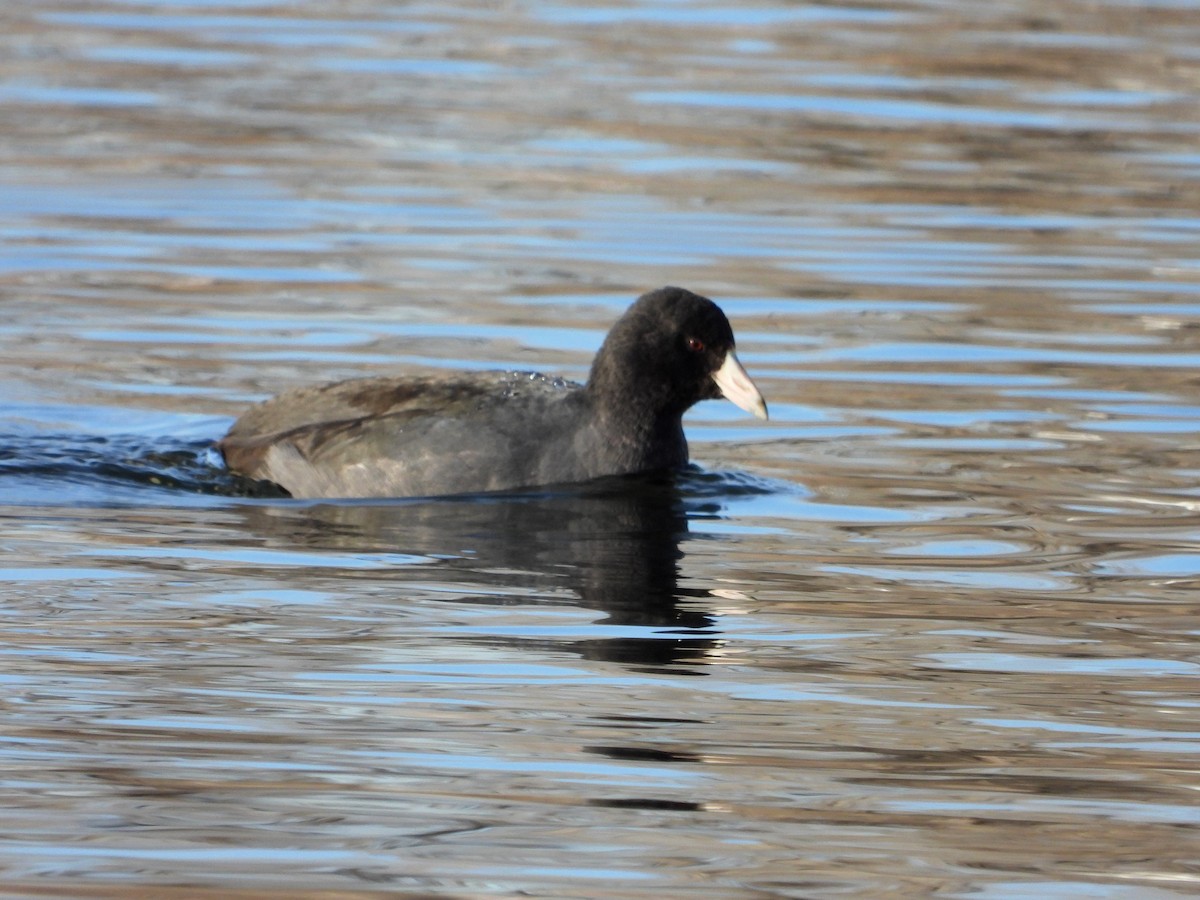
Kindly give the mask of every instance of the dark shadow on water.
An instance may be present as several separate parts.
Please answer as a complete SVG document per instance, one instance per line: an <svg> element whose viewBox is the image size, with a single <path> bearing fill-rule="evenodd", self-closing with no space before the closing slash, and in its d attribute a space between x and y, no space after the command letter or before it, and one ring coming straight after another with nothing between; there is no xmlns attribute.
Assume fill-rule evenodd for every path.
<svg viewBox="0 0 1200 900"><path fill-rule="evenodd" d="M403 603L415 576L445 588L458 600L491 604L567 603L604 613L609 632L568 644L579 654L641 666L704 662L720 639L712 617L704 611L711 600L710 591L680 585L678 564L683 541L708 539L689 533L689 519L721 517L723 502L735 496L772 493L776 488L747 474L702 472L694 467L679 473L607 478L586 484L485 495L385 501L312 502L292 500L272 485L242 479L227 472L208 440L181 444L130 437L39 434L0 439L0 505L125 509L219 506L243 519L245 532L272 547L348 553L404 554L429 561L416 569L405 565L395 570L396 602ZM565 642L505 634L481 637L477 640L562 648ZM612 626L634 633L613 635Z"/></svg>
<svg viewBox="0 0 1200 900"><path fill-rule="evenodd" d="M568 647L585 657L618 661L635 667L704 662L719 638L713 618L705 612L709 592L679 585L679 564L684 540L701 539L687 533L691 513L713 514L713 500L686 498L676 477L666 474L605 479L587 484L543 491L368 503L258 504L242 508L248 530L270 537L271 544L355 553L398 552L428 559L437 583L452 587L455 601L495 605L576 605L606 614L599 628L625 627L634 635L604 634L570 642L507 634L465 639L558 650ZM397 602L402 602L415 573L407 567L396 572ZM421 567L424 578L431 574L429 566Z"/></svg>
<svg viewBox="0 0 1200 900"><path fill-rule="evenodd" d="M51 433L0 435L0 504L17 506L146 507L169 505L213 505L211 498L262 497L286 497L286 493L269 484L242 479L225 470L209 439L181 443L177 440L152 440L140 435L99 436Z"/></svg>

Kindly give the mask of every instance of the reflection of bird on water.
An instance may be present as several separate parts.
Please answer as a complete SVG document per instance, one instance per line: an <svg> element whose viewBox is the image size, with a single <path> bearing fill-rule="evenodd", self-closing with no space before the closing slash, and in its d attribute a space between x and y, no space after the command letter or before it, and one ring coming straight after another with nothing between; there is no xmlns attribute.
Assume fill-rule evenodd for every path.
<svg viewBox="0 0 1200 900"><path fill-rule="evenodd" d="M679 607L678 564L688 527L683 501L671 477L641 476L606 479L554 492L372 504L268 505L242 507L251 528L292 546L410 554L428 559L436 582L456 585L455 603L568 603L605 613L605 626L630 626L633 633L563 641L528 636L489 635L479 640L541 646L572 647L584 656L640 665L701 661L715 642L712 618L702 611ZM397 602L403 602L405 580L396 580ZM414 569L405 565L403 575L411 579Z"/></svg>

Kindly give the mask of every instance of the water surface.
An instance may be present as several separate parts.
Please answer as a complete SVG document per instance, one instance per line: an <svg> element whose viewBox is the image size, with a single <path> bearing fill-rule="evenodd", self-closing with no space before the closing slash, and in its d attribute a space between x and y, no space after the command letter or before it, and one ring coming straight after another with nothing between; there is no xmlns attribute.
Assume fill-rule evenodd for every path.
<svg viewBox="0 0 1200 900"><path fill-rule="evenodd" d="M0 873L7 896L651 897L1171 897L1196 893L1198 706L1200 248L1200 22L1187 2L793 4L697 2L438 4L17 0L0 11L0 639L2 699ZM312 505L263 494L223 473L209 446L247 404L299 384L398 371L519 367L581 379L610 322L641 291L673 282L721 301L773 414L762 424L725 403L702 403L686 420L697 468L681 475L487 497Z"/></svg>

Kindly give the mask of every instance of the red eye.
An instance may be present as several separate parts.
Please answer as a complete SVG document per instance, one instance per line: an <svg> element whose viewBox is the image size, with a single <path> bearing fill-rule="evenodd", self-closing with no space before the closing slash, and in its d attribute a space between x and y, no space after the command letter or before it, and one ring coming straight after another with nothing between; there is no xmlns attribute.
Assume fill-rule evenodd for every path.
<svg viewBox="0 0 1200 900"><path fill-rule="evenodd" d="M702 352L705 348L704 343L700 340L690 336L687 340L687 346L690 351L695 352Z"/></svg>

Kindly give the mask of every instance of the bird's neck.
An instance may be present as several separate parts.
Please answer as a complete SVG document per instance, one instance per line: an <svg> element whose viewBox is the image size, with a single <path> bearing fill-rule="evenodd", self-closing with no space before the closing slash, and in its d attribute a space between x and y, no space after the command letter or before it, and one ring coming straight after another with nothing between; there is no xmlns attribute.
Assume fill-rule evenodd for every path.
<svg viewBox="0 0 1200 900"><path fill-rule="evenodd" d="M618 391L612 389L596 390L590 381L584 395L590 409L591 428L615 467L631 471L674 468L686 464L688 453L681 420L682 412L669 410L633 389Z"/></svg>

